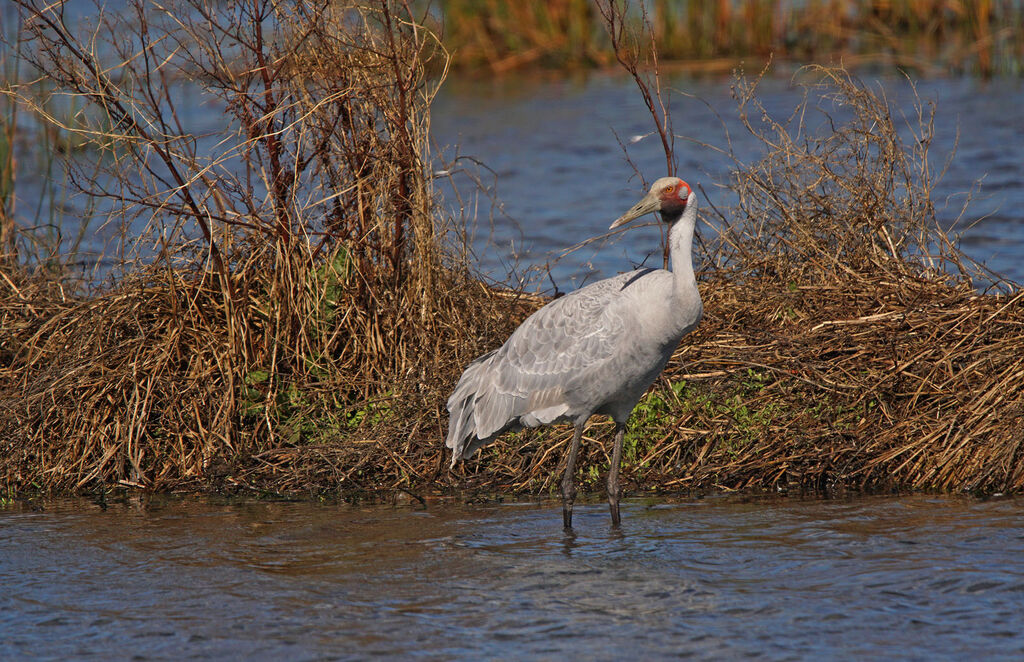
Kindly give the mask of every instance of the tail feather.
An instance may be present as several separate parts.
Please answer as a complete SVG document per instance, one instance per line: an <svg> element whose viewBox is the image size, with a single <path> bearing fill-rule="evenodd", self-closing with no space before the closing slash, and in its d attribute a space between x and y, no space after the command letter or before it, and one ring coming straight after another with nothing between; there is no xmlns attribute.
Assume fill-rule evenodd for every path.
<svg viewBox="0 0 1024 662"><path fill-rule="evenodd" d="M479 446L487 442L477 438L477 432L474 420L474 408L481 375L485 372L489 359L494 355L493 351L478 358L468 365L446 405L450 415L446 446L454 451L450 466L454 467L459 458L469 457Z"/></svg>

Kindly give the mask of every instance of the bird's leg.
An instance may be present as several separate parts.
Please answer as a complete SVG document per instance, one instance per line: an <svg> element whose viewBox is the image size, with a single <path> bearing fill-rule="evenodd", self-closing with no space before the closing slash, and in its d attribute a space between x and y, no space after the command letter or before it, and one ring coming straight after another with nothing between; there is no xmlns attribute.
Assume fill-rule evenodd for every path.
<svg viewBox="0 0 1024 662"><path fill-rule="evenodd" d="M579 450L583 429L583 424L576 424L573 438L571 444L567 457L566 466L561 485L563 501L563 521L565 529L571 529L572 513L573 505L576 494L576 489L574 483L574 478L576 458Z"/></svg>
<svg viewBox="0 0 1024 662"><path fill-rule="evenodd" d="M620 525L620 514L619 501L621 492L618 480L618 476L621 460L624 435L626 427L625 423L616 422L614 444L610 467L607 479L607 494L610 508L612 523L616 527Z"/></svg>

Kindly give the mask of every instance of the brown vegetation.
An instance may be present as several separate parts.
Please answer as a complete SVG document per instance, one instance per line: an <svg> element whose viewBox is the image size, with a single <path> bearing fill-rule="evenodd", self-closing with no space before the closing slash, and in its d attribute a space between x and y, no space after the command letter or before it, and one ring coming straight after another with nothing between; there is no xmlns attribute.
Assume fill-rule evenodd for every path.
<svg viewBox="0 0 1024 662"><path fill-rule="evenodd" d="M663 60L687 61L692 68L729 71L740 57L783 58L811 62L836 57L850 64L861 61L876 62L929 72L954 71L1019 74L1024 62L1024 10L1019 2L992 0L809 0L805 2L783 2L779 0L657 0L652 3L633 3L632 32L649 34ZM454 53L456 66L500 72L523 66L605 65L614 61L614 49L608 41L601 16L591 1L525 2L445 0L442 4L445 42ZM650 31L638 30L636 25L649 20ZM597 5L620 5L624 3L601 0ZM642 6L650 7L650 16L642 15Z"/></svg>
<svg viewBox="0 0 1024 662"><path fill-rule="evenodd" d="M101 205L127 241L113 253L112 285L96 293L19 255L9 255L2 284L0 386L3 485L18 489L30 486L72 490L119 483L163 490L256 462L269 448L336 443L354 426L371 397L410 391L444 371L450 357L435 352L436 346L464 346L500 323L502 302L469 278L464 259L444 255L438 235L447 230L434 208L427 143L428 109L437 81L427 81L425 61L445 58L434 37L402 6L342 7L331 1L292 4L182 2L163 11L137 1L124 14L99 13L96 23L66 24L58 6L24 0L21 4L29 63L51 93L75 98L85 109L66 119L52 116L32 81L8 88L8 97L80 138L82 148L68 164L73 181ZM170 89L179 78L200 82L210 109L223 109L225 130L215 137L193 136L181 126Z"/></svg>

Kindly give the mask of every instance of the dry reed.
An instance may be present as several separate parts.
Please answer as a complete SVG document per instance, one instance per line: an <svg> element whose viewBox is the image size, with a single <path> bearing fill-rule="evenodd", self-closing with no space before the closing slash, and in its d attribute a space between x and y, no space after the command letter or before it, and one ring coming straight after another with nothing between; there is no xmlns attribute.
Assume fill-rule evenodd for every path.
<svg viewBox="0 0 1024 662"><path fill-rule="evenodd" d="M944 71L1019 74L1024 62L1024 9L1019 2L984 0L966 3L948 0L811 0L797 3L778 0L658 0L652 3L633 3L633 33L647 17L639 15L649 10L652 30L647 32L662 60L690 61L691 68L729 71L738 58L774 56L799 61L821 61L832 58L851 64L862 61L886 63L927 72ZM500 72L519 67L541 65L606 65L614 61L615 49L607 39L602 18L591 3L578 0L555 2L472 2L448 0L442 4L445 42L455 55L456 66ZM621 7L629 3L609 3Z"/></svg>
<svg viewBox="0 0 1024 662"><path fill-rule="evenodd" d="M443 253L438 236L448 230L434 208L427 138L429 103L438 82L426 79L427 64L446 60L443 50L406 4L313 2L291 4L182 2L168 8L131 1L123 14L98 10L95 23L68 26L59 6L22 0L26 60L54 92L80 101L86 109L68 120L56 119L24 85L10 85L6 94L38 119L60 124L84 144L68 174L87 196L100 201L125 244L112 255L111 284L96 293L37 275L26 262L6 271L2 283L0 390L3 484L14 490L33 486L66 490L118 484L158 489L205 482L257 461L270 449L344 440L382 394L403 392L431 379L445 363L436 346L470 347L497 326L506 302L475 283L464 263ZM208 107L223 111L225 130L216 136L196 136L184 128L171 90L180 78L202 85Z"/></svg>

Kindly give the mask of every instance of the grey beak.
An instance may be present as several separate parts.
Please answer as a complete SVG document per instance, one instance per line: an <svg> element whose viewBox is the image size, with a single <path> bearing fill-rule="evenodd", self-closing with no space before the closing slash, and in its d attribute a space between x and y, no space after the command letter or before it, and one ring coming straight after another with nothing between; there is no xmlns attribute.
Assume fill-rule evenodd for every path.
<svg viewBox="0 0 1024 662"><path fill-rule="evenodd" d="M649 193L628 211L611 224L609 230L617 228L635 219L655 211L658 211L661 207L661 200L653 194Z"/></svg>

